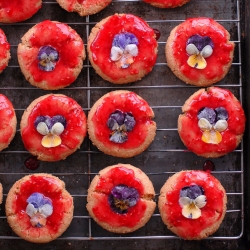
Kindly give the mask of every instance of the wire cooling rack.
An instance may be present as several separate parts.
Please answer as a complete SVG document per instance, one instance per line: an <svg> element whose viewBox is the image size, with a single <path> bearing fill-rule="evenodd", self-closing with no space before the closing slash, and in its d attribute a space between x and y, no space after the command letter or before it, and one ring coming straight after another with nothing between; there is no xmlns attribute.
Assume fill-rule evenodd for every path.
<svg viewBox="0 0 250 250"><path fill-rule="evenodd" d="M107 232L94 222L89 216L86 209L86 201L88 185L95 174L107 166L119 163L129 163L142 169L149 177L153 183L157 194L155 200L157 201L160 189L169 176L178 171L189 169L202 169L205 159L197 156L186 150L178 135L177 128L177 118L186 99L197 90L197 87L186 85L175 77L167 66L164 54L164 49L166 41L171 29L189 17L207 16L213 18L224 26L229 32L236 46L233 64L227 76L215 86L230 89L241 102L242 100L241 34L240 27L240 0L232 0L229 4L228 0L193 0L189 3L179 8L171 9L157 9L141 1L131 0L115 0L108 7L96 15L85 17L80 17L75 13L68 13L59 7L56 1L43 1L43 7L35 16L25 22L13 24L0 24L0 27L4 30L11 45L11 52L12 58L8 67L0 76L0 92L8 96L14 105L19 124L24 110L34 99L49 92L32 87L24 78L20 70L16 56L17 46L25 32L38 22L48 19L65 22L77 31L86 43L87 39L92 27L102 19L115 13L131 13L139 16L146 20L151 27L160 31L162 35L158 41L158 60L152 72L140 81L125 85L114 85L104 81L96 74L86 58L84 62L84 68L75 83L65 89L52 92L65 94L75 99L87 114L94 102L107 92L117 89L124 89L134 91L148 101L155 113L155 120L157 124L157 133L154 141L147 150L138 156L128 159L121 159L105 155L97 150L87 138L79 150L65 160L55 163L40 162L40 167L34 171L27 170L23 163L30 154L23 148L19 127L16 135L9 148L0 153L0 180L4 188L4 202L11 186L19 179L25 175L40 172L45 172L53 174L65 181L67 189L74 198L74 204L75 208L73 221L68 229L58 240L115 240L138 239L174 239L179 238L170 232L162 222L157 209L148 223L142 228L133 233L126 235L118 235ZM224 220L217 232L207 239L215 239L230 240L240 238L243 233L243 214L244 210L243 189L243 141L235 151L221 158L212 159L217 169L211 173L219 179L227 191L228 201L227 212ZM3 202L0 212L0 239L19 239L12 231L7 222Z"/></svg>

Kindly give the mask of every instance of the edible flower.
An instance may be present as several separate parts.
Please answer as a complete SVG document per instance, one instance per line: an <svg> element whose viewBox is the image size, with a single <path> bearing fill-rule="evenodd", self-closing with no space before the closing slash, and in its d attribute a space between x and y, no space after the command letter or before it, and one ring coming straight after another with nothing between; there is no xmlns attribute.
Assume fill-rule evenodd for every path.
<svg viewBox="0 0 250 250"><path fill-rule="evenodd" d="M110 56L111 60L115 62L118 68L128 68L134 61L134 57L138 55L138 49L137 44L138 46L138 40L134 34L127 32L123 32L125 33L120 33L116 35L115 36L112 43L111 53Z"/></svg>
<svg viewBox="0 0 250 250"><path fill-rule="evenodd" d="M203 188L197 185L190 185L192 186L187 186L181 189L180 194L179 203L182 208L182 214L185 218L192 219L196 219L200 217L201 215L201 209L205 206L207 202L206 197L204 194L204 192Z"/></svg>
<svg viewBox="0 0 250 250"><path fill-rule="evenodd" d="M107 125L110 130L112 130L111 134L110 135L110 141L117 143L124 143L128 138L127 132L131 132L134 127L136 123L132 113L128 112L123 112L119 110L115 110L110 116L107 122Z"/></svg>
<svg viewBox="0 0 250 250"><path fill-rule="evenodd" d="M51 118L48 116L38 116L35 121L34 124L37 131L39 134L44 135L42 139L41 143L44 147L49 148L58 146L62 143L60 136L63 132L66 126L66 121L64 117L60 115L56 115Z"/></svg>
<svg viewBox="0 0 250 250"><path fill-rule="evenodd" d="M48 71L46 72L53 71L55 68L56 64L59 59L59 54L56 49L50 46L45 46L41 47L38 53L38 61L39 61L38 65L39 69L43 70L44 71Z"/></svg>
<svg viewBox="0 0 250 250"><path fill-rule="evenodd" d="M33 227L42 227L46 225L46 218L50 216L53 212L53 209L52 202L49 198L45 197L44 196L43 194L36 192L29 196L27 200L28 204L26 208L26 212L29 216L31 218L30 221Z"/></svg>
<svg viewBox="0 0 250 250"><path fill-rule="evenodd" d="M203 131L202 138L201 138L203 142L213 144L219 144L222 140L222 136L221 132L225 131L227 129L228 125L227 121L228 117L228 113L225 108L221 107L215 109L204 107L206 108L201 109L198 114L198 124L199 128Z"/></svg>
<svg viewBox="0 0 250 250"><path fill-rule="evenodd" d="M207 64L206 60L205 59L212 55L214 46L214 44L210 37L206 36L203 37L199 35L194 35L189 38L187 42L186 51L188 53L189 57L187 61L188 65L193 68L202 69L206 68Z"/></svg>

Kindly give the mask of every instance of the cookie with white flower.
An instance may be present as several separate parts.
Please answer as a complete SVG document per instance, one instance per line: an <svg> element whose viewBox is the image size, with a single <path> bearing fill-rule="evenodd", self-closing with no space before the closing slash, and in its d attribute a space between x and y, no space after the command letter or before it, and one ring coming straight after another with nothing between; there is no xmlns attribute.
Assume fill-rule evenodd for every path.
<svg viewBox="0 0 250 250"><path fill-rule="evenodd" d="M96 101L96 102L91 109L88 116L88 131L89 137L95 146L100 150L106 154L125 158L132 157L144 151L154 139L156 132L156 124L152 119L154 116L154 112L145 100L133 92L122 90L109 92Z"/></svg>
<svg viewBox="0 0 250 250"><path fill-rule="evenodd" d="M37 24L29 30L22 38L22 42L18 45L17 54L21 70L27 80L34 86L47 90L55 90L63 88L73 83L77 78L80 73L83 66L83 61L85 58L85 50L83 42L81 38L76 31L66 24L54 21L46 20Z"/></svg>
<svg viewBox="0 0 250 250"><path fill-rule="evenodd" d="M88 190L87 202L87 209L91 217L102 227L111 232L118 233L127 233L132 232L144 226L152 216L156 206L154 199L155 195L154 187L146 174L138 168L135 167L129 164L119 164L107 167L100 171L98 175L96 175L92 181Z"/></svg>
<svg viewBox="0 0 250 250"><path fill-rule="evenodd" d="M178 131L181 139L186 147L191 151L200 156L213 158L220 157L234 150L240 143L244 133L246 120L243 108L233 93L228 90L216 87L212 87L205 89L200 89L188 98L182 108L183 113L179 115L178 122Z"/></svg>
<svg viewBox="0 0 250 250"><path fill-rule="evenodd" d="M230 35L224 27L212 19L210 18L190 18L173 29L166 43L165 51L167 63L170 68L176 76L186 83L198 86L208 86L223 79L228 72L232 63L235 44L230 39Z"/></svg>
<svg viewBox="0 0 250 250"><path fill-rule="evenodd" d="M1 1L0 6L0 22L5 23L11 23L20 22L30 18L42 7L42 0L13 0L9 1Z"/></svg>
<svg viewBox="0 0 250 250"><path fill-rule="evenodd" d="M84 16L91 15L95 14L99 12L106 7L113 1L111 0L87 0L83 1L75 0L56 0L60 6L64 9L69 12L75 12L79 14L80 16Z"/></svg>
<svg viewBox="0 0 250 250"><path fill-rule="evenodd" d="M87 128L86 121L86 117L80 105L76 101L71 98L61 94L48 94L40 97L34 100L24 112L21 120L20 129L23 142L26 149L40 160L45 161L56 161L64 159L73 153L79 148L85 137Z"/></svg>
<svg viewBox="0 0 250 250"><path fill-rule="evenodd" d="M139 80L151 71L156 61L157 55L157 42L155 38L155 32L145 21L138 17L131 14L115 14L104 19L95 25L91 31L88 41L88 45L87 48L90 61L97 74L98 74L104 79L112 83L119 84L125 84Z"/></svg>
<svg viewBox="0 0 250 250"><path fill-rule="evenodd" d="M5 206L6 210L7 221L14 232L19 236L25 240L36 243L47 243L57 238L67 229L71 222L73 217L73 212L74 206L72 197L65 188L65 183L53 175L41 173L42 174L36 174L25 176L16 182L11 188L8 193Z"/></svg>
<svg viewBox="0 0 250 250"><path fill-rule="evenodd" d="M185 4L191 0L143 0L144 2L149 4L155 7L162 8L172 8L179 7Z"/></svg>
<svg viewBox="0 0 250 250"><path fill-rule="evenodd" d="M0 73L8 66L8 62L9 62L11 56L10 53L10 45L7 40L6 36L3 30L1 28L0 30Z"/></svg>
<svg viewBox="0 0 250 250"><path fill-rule="evenodd" d="M223 220L226 213L227 196L225 190L218 179L217 179L208 172L190 170L192 171L181 171L171 176L161 188L158 203L159 210L163 221L170 230L182 238L188 240L199 240L207 237L215 232L219 227Z"/></svg>

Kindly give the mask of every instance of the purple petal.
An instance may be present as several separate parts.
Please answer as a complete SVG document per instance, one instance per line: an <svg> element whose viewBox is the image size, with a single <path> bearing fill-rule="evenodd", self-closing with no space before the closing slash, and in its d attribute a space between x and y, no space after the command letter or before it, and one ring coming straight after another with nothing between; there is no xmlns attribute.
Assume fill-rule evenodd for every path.
<svg viewBox="0 0 250 250"><path fill-rule="evenodd" d="M192 36L188 39L187 44L187 45L190 44L194 44L200 52L206 45L210 45L213 49L214 48L214 44L211 38L207 36L205 36L203 37L197 34L197 35Z"/></svg>
<svg viewBox="0 0 250 250"><path fill-rule="evenodd" d="M217 114L216 121L221 120L228 120L228 114L227 110L223 107L219 107L215 109L215 111Z"/></svg>
<svg viewBox="0 0 250 250"><path fill-rule="evenodd" d="M206 108L202 108L198 113L198 119L201 120L199 119L204 118L209 121L210 124L215 124L216 120L216 111L215 113L214 109L209 108L205 107Z"/></svg>
<svg viewBox="0 0 250 250"><path fill-rule="evenodd" d="M132 130L134 127L136 123L136 122L133 115L130 113L126 113L124 121L124 123L126 127L126 131L128 131L128 132Z"/></svg>

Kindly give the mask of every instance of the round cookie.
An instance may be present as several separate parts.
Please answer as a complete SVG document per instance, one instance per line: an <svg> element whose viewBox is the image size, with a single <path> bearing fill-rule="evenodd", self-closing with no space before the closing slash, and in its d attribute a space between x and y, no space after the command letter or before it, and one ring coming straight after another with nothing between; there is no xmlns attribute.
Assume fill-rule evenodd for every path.
<svg viewBox="0 0 250 250"><path fill-rule="evenodd" d="M47 243L57 238L67 229L71 222L73 217L73 211L74 207L72 198L65 188L65 183L55 176L48 174L43 173L39 174L29 175L20 179L13 185L8 194L6 201L6 212L7 220L11 228L17 235L26 240L35 243Z"/></svg>
<svg viewBox="0 0 250 250"><path fill-rule="evenodd" d="M126 158L134 156L144 151L154 139L156 132L156 123L152 119L154 115L153 111L145 100L133 92L122 90L110 92L101 97L93 106L90 111L88 117L88 131L89 137L95 146L100 150L105 153L113 156Z"/></svg>
<svg viewBox="0 0 250 250"><path fill-rule="evenodd" d="M3 198L3 190L1 182L0 184L0 204L2 204Z"/></svg>
<svg viewBox="0 0 250 250"><path fill-rule="evenodd" d="M6 0L1 0L0 5L0 22L5 23L11 23L20 22L28 19L32 17L42 6L42 0L10 0L12 1Z"/></svg>
<svg viewBox="0 0 250 250"><path fill-rule="evenodd" d="M21 120L20 129L23 142L26 149L33 155L37 156L38 159L44 161L56 161L64 159L68 156L73 153L79 148L85 137L87 128L86 121L86 117L80 105L72 99L62 94L48 94L35 99L24 112Z"/></svg>
<svg viewBox="0 0 250 250"><path fill-rule="evenodd" d="M146 22L140 18L131 14L115 14L104 19L95 25L90 34L87 48L90 61L97 74L101 76L104 79L112 83L119 84L125 84L139 80L144 76L151 71L156 61L157 55L157 42L156 42L154 30L148 26Z"/></svg>
<svg viewBox="0 0 250 250"><path fill-rule="evenodd" d="M69 12L76 12L81 16L85 16L94 14L99 12L106 7L113 1L111 0L87 0L83 1L75 0L56 0L60 6L64 9Z"/></svg>
<svg viewBox="0 0 250 250"><path fill-rule="evenodd" d="M185 4L191 0L142 0L147 3L148 3L153 6L155 7L162 8L172 8L179 7Z"/></svg>
<svg viewBox="0 0 250 250"><path fill-rule="evenodd" d="M6 36L2 29L0 29L0 73L7 67L9 60L11 56L10 55L10 45L7 40Z"/></svg>
<svg viewBox="0 0 250 250"><path fill-rule="evenodd" d="M199 240L207 237L215 232L219 227L224 218L226 211L227 196L225 191L218 179L217 179L208 172L200 171L182 171L175 174L168 179L161 189L159 198L158 205L162 220L170 230L182 238L188 240Z"/></svg>
<svg viewBox="0 0 250 250"><path fill-rule="evenodd" d="M9 99L5 96L1 94L0 95L0 118L1 116L0 123L0 151L8 147L8 146L14 137L16 132L16 128L17 122L15 111L13 106Z"/></svg>
<svg viewBox="0 0 250 250"><path fill-rule="evenodd" d="M116 233L127 233L132 232L144 226L151 217L155 209L156 204L153 200L155 193L153 186L147 175L138 168L135 167L128 164L119 164L110 166L100 171L98 175L96 175L92 181L88 190L87 203L87 209L91 217L101 226L108 231Z"/></svg>
<svg viewBox="0 0 250 250"><path fill-rule="evenodd" d="M167 63L170 68L176 76L186 83L198 86L207 86L217 82L224 78L224 77L228 72L232 63L234 50L234 42L229 41L230 37L229 33L224 27L212 19L210 18L190 18L173 29L166 43L165 51Z"/></svg>
<svg viewBox="0 0 250 250"><path fill-rule="evenodd" d="M178 131L181 139L187 148L191 151L200 156L213 158L220 157L234 150L240 144L245 128L245 122L246 120L243 109L240 103L232 93L228 90L215 87L211 87L207 89L200 89L188 98L182 108L182 113L178 119Z"/></svg>
<svg viewBox="0 0 250 250"><path fill-rule="evenodd" d="M54 21L46 20L31 28L22 38L22 43L18 44L17 55L21 70L27 80L34 86L47 90L55 90L63 88L74 82L80 73L83 66L83 61L85 58L85 50L83 42L80 36L70 27L66 24Z"/></svg>

